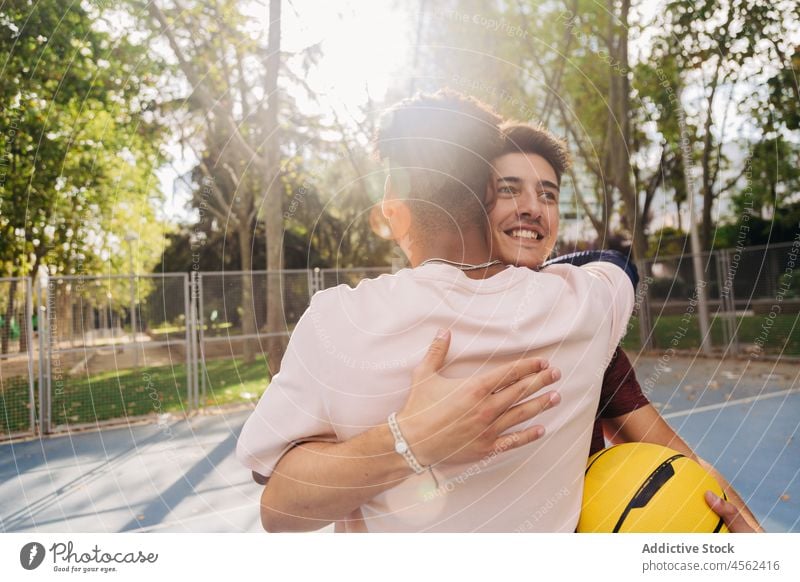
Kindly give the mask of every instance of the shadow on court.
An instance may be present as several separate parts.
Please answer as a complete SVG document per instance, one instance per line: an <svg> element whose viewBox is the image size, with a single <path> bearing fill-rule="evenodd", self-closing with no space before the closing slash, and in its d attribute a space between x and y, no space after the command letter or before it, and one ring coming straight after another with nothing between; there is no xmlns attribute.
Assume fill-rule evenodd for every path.
<svg viewBox="0 0 800 582"><path fill-rule="evenodd" d="M0 530L6 532L121 532L144 531L187 532L261 532L258 513L260 490L234 456L236 439L249 411L239 411L199 417L166 425L135 426L0 445ZM649 397L683 438L731 481L769 532L799 532L800 526L800 388L797 366L749 361L727 362L674 358L669 361L631 355L641 383Z"/></svg>
<svg viewBox="0 0 800 582"><path fill-rule="evenodd" d="M5 531L83 532L90 531L114 532L133 531L240 532L261 531L257 510L260 491L234 457L236 438L247 416L247 411L200 417L163 426L144 425L4 445L2 454L5 459L9 454L15 461L4 464L0 479L0 526Z"/></svg>

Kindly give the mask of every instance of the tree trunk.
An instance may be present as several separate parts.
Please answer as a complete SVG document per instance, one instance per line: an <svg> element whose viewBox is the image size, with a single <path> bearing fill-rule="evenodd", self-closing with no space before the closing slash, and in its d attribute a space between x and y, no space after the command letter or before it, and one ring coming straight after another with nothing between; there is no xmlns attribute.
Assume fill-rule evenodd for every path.
<svg viewBox="0 0 800 582"><path fill-rule="evenodd" d="M16 280L12 280L9 284L9 291L8 300L4 314L3 327L0 331L2 338L0 349L0 353L4 355L8 353L11 333L11 326L14 315L16 292L18 282Z"/></svg>
<svg viewBox="0 0 800 582"><path fill-rule="evenodd" d="M613 182L619 191L623 202L625 215L631 234L634 259L644 259L647 247L645 232L645 218L640 208L638 192L632 178L633 174L629 154L634 148L631 131L630 94L630 84L627 72L629 68L628 49L628 25L630 4L629 0L622 0L619 10L619 22L615 22L613 16L610 16L608 51L619 66L609 68L610 81L609 90L609 100L613 118L609 128L610 135L609 150L611 172ZM610 15L615 13L615 2L609 1Z"/></svg>
<svg viewBox="0 0 800 582"><path fill-rule="evenodd" d="M610 237L610 229L609 225L613 207L613 196L611 190L601 183L599 187L600 191L599 199L601 206L602 238L603 244L606 244Z"/></svg>
<svg viewBox="0 0 800 582"><path fill-rule="evenodd" d="M704 184L703 199L703 204L701 229L701 244L703 250L710 250L712 245L713 237L712 209L714 199L712 187L705 187Z"/></svg>
<svg viewBox="0 0 800 582"><path fill-rule="evenodd" d="M647 240L645 235L644 220L639 209L638 197L628 175L621 178L619 185L620 192L624 202L624 206L625 216L628 223L631 234L631 240L634 259L644 259L646 254L647 246Z"/></svg>
<svg viewBox="0 0 800 582"><path fill-rule="evenodd" d="M268 138L266 143L268 164L267 171L268 187L266 195L265 212L267 271L269 271L266 296L267 306L267 357L271 375L278 373L286 345L286 329L280 271L283 265L282 251L284 234L282 197L283 191L279 176L280 154L280 141L278 119L280 103L278 85L278 77L281 60L280 56L281 38L281 0L270 0L269 9L269 33L267 49L267 73L265 91L267 95L266 130Z"/></svg>
<svg viewBox="0 0 800 582"><path fill-rule="evenodd" d="M27 313L27 303L25 303L20 311L20 315L19 319L20 325L19 353L26 353L28 349L28 344L29 340L28 333L28 320L31 314Z"/></svg>

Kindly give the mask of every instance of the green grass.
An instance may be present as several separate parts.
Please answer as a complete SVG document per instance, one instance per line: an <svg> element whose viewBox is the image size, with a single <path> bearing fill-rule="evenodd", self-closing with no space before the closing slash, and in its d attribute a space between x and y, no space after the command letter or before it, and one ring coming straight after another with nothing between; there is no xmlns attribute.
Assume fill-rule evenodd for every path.
<svg viewBox="0 0 800 582"><path fill-rule="evenodd" d="M796 314L776 315L771 321L767 314L756 316L740 316L736 317L737 335L740 345L761 343L766 354L800 356L800 323ZM661 316L655 323L652 338L654 346L660 349L690 350L700 347L700 333L698 317L693 316L688 321L681 315ZM632 318L629 331L622 342L622 347L627 350L638 350L640 346L639 324L637 318ZM713 317L711 323L712 346L724 346L723 317Z"/></svg>
<svg viewBox="0 0 800 582"><path fill-rule="evenodd" d="M11 433L28 430L30 425L29 414L28 391L28 377L3 377L2 391L0 389L0 436Z"/></svg>
<svg viewBox="0 0 800 582"><path fill-rule="evenodd" d="M269 380L268 368L265 356L258 356L254 362L247 364L241 359L223 360L211 360L206 363L206 398L200 405L213 406L258 399L267 387Z"/></svg>
<svg viewBox="0 0 800 582"><path fill-rule="evenodd" d="M64 378L63 385L53 384L52 425L81 424L112 419L170 412L181 412L187 408L187 391L186 364L116 371ZM246 365L242 359L212 360L206 363L206 396L201 406L215 406L258 399L266 388L269 376L265 358L263 356ZM0 435L28 429L28 388L24 377L18 382L5 383L5 388L0 395Z"/></svg>

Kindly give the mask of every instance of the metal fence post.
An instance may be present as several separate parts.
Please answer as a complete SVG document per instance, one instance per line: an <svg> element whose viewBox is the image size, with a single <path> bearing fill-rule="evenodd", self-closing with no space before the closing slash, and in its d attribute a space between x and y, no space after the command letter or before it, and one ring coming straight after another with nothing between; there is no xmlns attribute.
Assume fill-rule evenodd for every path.
<svg viewBox="0 0 800 582"><path fill-rule="evenodd" d="M192 271L190 276L189 285L190 293L189 300L190 316L191 314L190 325L191 353L192 355L191 369L192 383L193 405L195 411L199 411L200 406L199 395L198 362L197 329L197 276L195 271Z"/></svg>
<svg viewBox="0 0 800 582"><path fill-rule="evenodd" d="M313 296L317 292L323 289L322 282L322 274L320 268L316 266L316 268L308 270L308 278L309 294L309 298Z"/></svg>
<svg viewBox="0 0 800 582"><path fill-rule="evenodd" d="M192 314L190 305L191 297L190 281L188 274L183 273L184 285L184 313L185 331L186 353L186 372L187 394L187 413L190 413L194 407L193 405L194 399L192 365L193 358L192 325Z"/></svg>
<svg viewBox="0 0 800 582"><path fill-rule="evenodd" d="M199 356L198 339L198 279L199 273L196 271L191 271L190 284L191 293L190 297L192 353L193 357L192 364L193 385L194 405L199 410L200 404Z"/></svg>
<svg viewBox="0 0 800 582"><path fill-rule="evenodd" d="M29 416L30 430L35 435L35 411L34 382L33 357L33 331L32 318L33 310L32 283L30 277L24 277L25 284L26 302L24 312L27 340L27 357L29 384L29 397L30 401Z"/></svg>
<svg viewBox="0 0 800 582"><path fill-rule="evenodd" d="M36 295L37 313L38 353L39 353L38 364L38 385L37 389L38 397L38 425L39 435L43 434L44 411L43 407L44 395L45 354L44 345L44 320L46 316L45 305L43 298L43 286L39 280L39 284L35 288Z"/></svg>
<svg viewBox="0 0 800 582"><path fill-rule="evenodd" d="M52 431L51 420L52 390L52 380L51 361L52 339L50 335L50 284L49 279L45 282L43 279L41 286L41 295L42 302L40 312L43 316L39 321L41 348L42 369L44 377L40 387L40 400L41 430L42 434L48 434Z"/></svg>
<svg viewBox="0 0 800 582"><path fill-rule="evenodd" d="M197 311L195 316L196 334L197 340L195 352L196 362L196 383L199 377L200 396L203 402L206 402L207 384L205 362L205 341L203 277L201 272L195 272L196 276Z"/></svg>
<svg viewBox="0 0 800 582"><path fill-rule="evenodd" d="M320 291L325 289L324 282L324 276L322 270L318 268L316 268L315 273L316 271L317 281L316 280L317 287L317 291Z"/></svg>

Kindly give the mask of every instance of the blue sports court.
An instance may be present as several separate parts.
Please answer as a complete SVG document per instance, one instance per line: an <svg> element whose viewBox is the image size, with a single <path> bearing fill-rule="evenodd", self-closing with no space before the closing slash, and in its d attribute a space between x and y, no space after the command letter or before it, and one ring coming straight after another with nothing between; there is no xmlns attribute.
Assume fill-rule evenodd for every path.
<svg viewBox="0 0 800 582"><path fill-rule="evenodd" d="M234 456L236 439L249 411L240 409L157 425L139 425L0 445L0 530L7 532L261 532L257 506L260 490ZM737 489L768 532L800 532L800 389L797 368L785 363L674 358L670 361L631 355L641 384L651 379L650 399L679 433L705 459L715 465Z"/></svg>

